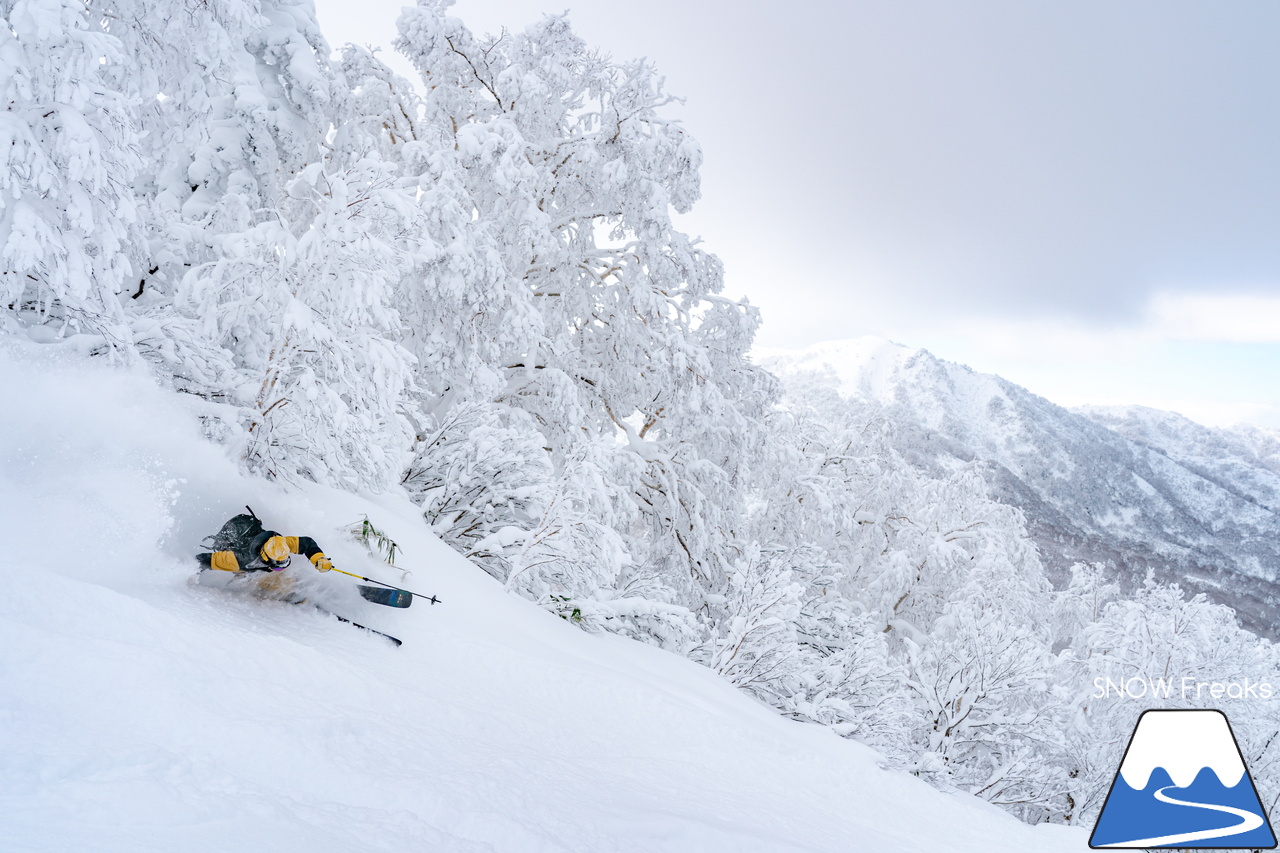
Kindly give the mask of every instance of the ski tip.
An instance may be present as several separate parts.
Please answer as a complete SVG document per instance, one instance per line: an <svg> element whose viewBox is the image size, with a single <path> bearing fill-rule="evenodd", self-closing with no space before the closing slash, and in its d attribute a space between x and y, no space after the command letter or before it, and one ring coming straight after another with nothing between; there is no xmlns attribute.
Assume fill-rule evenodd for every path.
<svg viewBox="0 0 1280 853"><path fill-rule="evenodd" d="M398 638L374 629L369 628L365 626L355 625L369 634L387 640L395 647L399 648L403 645L403 641Z"/></svg>
<svg viewBox="0 0 1280 853"><path fill-rule="evenodd" d="M340 622L347 624L373 635L383 638L391 642L397 647L402 646L402 641L397 638L383 632L368 627L317 605L313 605L317 611L333 617Z"/></svg>

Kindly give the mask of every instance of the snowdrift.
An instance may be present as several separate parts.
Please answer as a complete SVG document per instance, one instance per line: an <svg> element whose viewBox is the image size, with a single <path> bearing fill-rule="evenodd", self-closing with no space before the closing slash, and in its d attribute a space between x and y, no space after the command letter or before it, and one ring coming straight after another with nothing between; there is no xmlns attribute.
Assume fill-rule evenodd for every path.
<svg viewBox="0 0 1280 853"><path fill-rule="evenodd" d="M402 496L363 497L316 487L292 491L242 477L220 449L201 438L195 402L156 388L144 374L61 357L53 346L0 347L0 508L4 585L0 608L0 832L5 851L530 851L1076 851L1087 845L1083 830L1026 826L975 799L939 793L907 774L880 769L875 752L820 728L788 722L688 661L620 638L589 635L515 597L432 537ZM261 601L189 583L199 540L247 502L276 530L315 536L339 567L392 581L399 579L342 530L366 515L400 544L409 587L442 598L443 605L396 611L351 598L348 578L323 577L336 611L405 639L402 649L308 608Z"/></svg>

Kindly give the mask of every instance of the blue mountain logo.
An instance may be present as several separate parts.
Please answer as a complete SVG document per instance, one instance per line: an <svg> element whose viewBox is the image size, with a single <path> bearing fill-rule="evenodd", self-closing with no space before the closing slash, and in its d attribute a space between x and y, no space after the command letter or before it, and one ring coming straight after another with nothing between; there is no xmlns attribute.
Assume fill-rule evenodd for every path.
<svg viewBox="0 0 1280 853"><path fill-rule="evenodd" d="M1215 710L1148 710L1140 717L1088 845L1092 848L1272 849L1278 845L1225 714Z"/></svg>

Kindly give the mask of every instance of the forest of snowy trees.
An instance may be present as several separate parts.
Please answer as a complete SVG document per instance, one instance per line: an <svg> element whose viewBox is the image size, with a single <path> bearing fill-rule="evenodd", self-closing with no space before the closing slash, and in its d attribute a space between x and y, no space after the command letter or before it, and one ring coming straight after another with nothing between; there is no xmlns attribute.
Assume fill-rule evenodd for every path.
<svg viewBox="0 0 1280 853"><path fill-rule="evenodd" d="M884 439L894 424L850 415L835 394L783 397L779 383L747 357L761 318L747 302L724 298L722 263L671 221L697 201L702 151L667 109L673 100L652 64L616 61L584 45L563 15L495 36L478 36L449 14L450 0L423 0L400 16L397 46L420 76L403 80L369 49L326 43L309 0L0 0L0 318L4 331L90 358L146 366L163 385L199 400L207 433L261 476L284 482L317 481L359 491L408 490L434 532L509 589L589 631L614 631L698 661L788 717L829 727L880 749L892 765L1006 807L1027 821L1086 822L1096 814L1142 702L1093 696L1095 678L1280 679L1274 647L1239 629L1231 610L1154 583L1123 597L1102 566L1077 566L1069 587L1052 589L1018 511L993 501L976 469L935 480L913 469ZM1267 802L1280 771L1280 717L1267 704L1222 698Z"/></svg>

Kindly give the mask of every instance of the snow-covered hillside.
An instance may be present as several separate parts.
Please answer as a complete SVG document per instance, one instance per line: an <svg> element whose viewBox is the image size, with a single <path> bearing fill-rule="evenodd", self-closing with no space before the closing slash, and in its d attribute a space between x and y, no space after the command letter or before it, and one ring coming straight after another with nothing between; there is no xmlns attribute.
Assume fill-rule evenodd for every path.
<svg viewBox="0 0 1280 853"><path fill-rule="evenodd" d="M589 635L514 595L427 533L418 509L401 496L364 497L320 487L287 493L243 474L200 434L197 400L160 391L144 376L10 346L0 349L0 521L3 525L5 594L0 599L0 834L5 851L569 851L1046 851L1083 849L1083 830L1028 826L977 799L940 793L905 773L879 769L877 754L822 727L791 723L694 663L614 635ZM341 531L366 514L401 544L408 586L440 597L444 604L393 611L343 597L345 578L323 577L336 608L406 640L400 649L309 609L251 599L189 583L197 541L246 502L280 529L316 536L341 568L398 579Z"/></svg>
<svg viewBox="0 0 1280 853"><path fill-rule="evenodd" d="M937 474L976 460L982 466L996 498L1022 508L1046 565L1060 577L1074 561L1110 561L1132 580L1154 567L1160 580L1174 581L1235 607L1248 627L1273 634L1274 582L1280 569L1280 439L1266 431L1244 428L1229 430L1205 428L1174 414L1144 410L1067 410L997 376L985 375L918 350L873 338L818 344L801 352L766 352L760 361L783 378L789 394L814 399L834 391L841 399L823 404L839 409L839 416L855 422L883 415L891 424L891 440L898 451L919 468Z"/></svg>
<svg viewBox="0 0 1280 853"><path fill-rule="evenodd" d="M1250 502L1274 512L1280 512L1280 432L1248 424L1238 424L1229 428L1206 427L1176 413L1139 406L1115 407L1085 406L1075 410L1138 444L1167 456L1212 482Z"/></svg>

